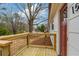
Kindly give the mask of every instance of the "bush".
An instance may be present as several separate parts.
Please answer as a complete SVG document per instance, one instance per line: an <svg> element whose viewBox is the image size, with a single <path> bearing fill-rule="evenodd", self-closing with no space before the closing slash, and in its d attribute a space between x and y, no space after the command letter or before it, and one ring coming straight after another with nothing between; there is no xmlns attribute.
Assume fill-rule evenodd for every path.
<svg viewBox="0 0 79 59"><path fill-rule="evenodd" d="M0 37L2 35L6 35L10 34L8 30L6 28L0 27Z"/></svg>
<svg viewBox="0 0 79 59"><path fill-rule="evenodd" d="M45 26L46 25L42 24L36 28L41 32L44 32L45 28Z"/></svg>

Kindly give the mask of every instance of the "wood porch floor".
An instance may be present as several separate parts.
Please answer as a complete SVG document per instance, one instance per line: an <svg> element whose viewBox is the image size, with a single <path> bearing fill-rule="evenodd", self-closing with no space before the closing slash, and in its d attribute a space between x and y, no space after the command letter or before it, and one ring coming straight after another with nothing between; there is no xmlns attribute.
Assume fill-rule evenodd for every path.
<svg viewBox="0 0 79 59"><path fill-rule="evenodd" d="M15 55L19 56L56 56L56 51L55 50L51 48L39 47L32 47L32 46L28 48L26 47L24 48Z"/></svg>

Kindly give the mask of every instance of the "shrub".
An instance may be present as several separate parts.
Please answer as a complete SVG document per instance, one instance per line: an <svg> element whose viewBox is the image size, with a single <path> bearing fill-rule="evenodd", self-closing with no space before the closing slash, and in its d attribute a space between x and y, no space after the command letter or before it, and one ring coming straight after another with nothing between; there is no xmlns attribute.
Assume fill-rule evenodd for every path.
<svg viewBox="0 0 79 59"><path fill-rule="evenodd" d="M41 32L44 32L45 28L45 26L46 25L42 24L36 28Z"/></svg>
<svg viewBox="0 0 79 59"><path fill-rule="evenodd" d="M2 35L6 35L10 34L8 30L6 28L0 27L0 37Z"/></svg>

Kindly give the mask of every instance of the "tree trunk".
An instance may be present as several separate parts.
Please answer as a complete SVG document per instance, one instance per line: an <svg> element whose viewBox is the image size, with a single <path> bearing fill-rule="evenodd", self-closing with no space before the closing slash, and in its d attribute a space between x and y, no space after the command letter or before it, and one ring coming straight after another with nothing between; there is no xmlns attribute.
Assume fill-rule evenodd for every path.
<svg viewBox="0 0 79 59"><path fill-rule="evenodd" d="M16 25L12 22L14 21L11 22L13 34L16 34L16 26L13 25Z"/></svg>
<svg viewBox="0 0 79 59"><path fill-rule="evenodd" d="M33 20L29 20L29 32L32 32L33 30Z"/></svg>

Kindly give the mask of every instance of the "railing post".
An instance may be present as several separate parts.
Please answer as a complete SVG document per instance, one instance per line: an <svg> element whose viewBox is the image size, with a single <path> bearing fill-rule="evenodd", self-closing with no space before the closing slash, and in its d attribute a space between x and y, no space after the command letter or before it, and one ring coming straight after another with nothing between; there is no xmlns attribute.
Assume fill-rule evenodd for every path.
<svg viewBox="0 0 79 59"><path fill-rule="evenodd" d="M11 55L10 52L10 45L7 46L3 47L2 48L2 56L10 56Z"/></svg>
<svg viewBox="0 0 79 59"><path fill-rule="evenodd" d="M10 56L11 55L10 52L10 44L13 42L9 41L0 40L0 44L1 54L0 52L1 56Z"/></svg>
<svg viewBox="0 0 79 59"><path fill-rule="evenodd" d="M27 49L29 46L29 33L27 36Z"/></svg>
<svg viewBox="0 0 79 59"><path fill-rule="evenodd" d="M47 39L47 37L46 33L44 33L45 35L45 39Z"/></svg>
<svg viewBox="0 0 79 59"><path fill-rule="evenodd" d="M46 42L47 38L47 34L45 33L44 32L45 38L44 44L46 45L47 43Z"/></svg>
<svg viewBox="0 0 79 59"><path fill-rule="evenodd" d="M56 32L54 32L54 46L53 44L55 51L56 49Z"/></svg>

